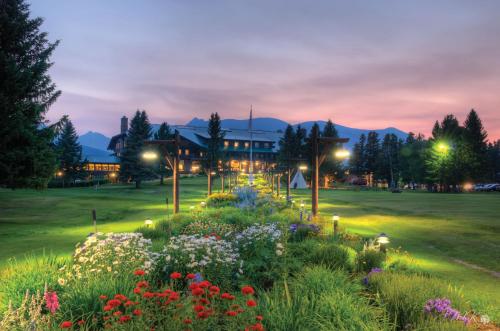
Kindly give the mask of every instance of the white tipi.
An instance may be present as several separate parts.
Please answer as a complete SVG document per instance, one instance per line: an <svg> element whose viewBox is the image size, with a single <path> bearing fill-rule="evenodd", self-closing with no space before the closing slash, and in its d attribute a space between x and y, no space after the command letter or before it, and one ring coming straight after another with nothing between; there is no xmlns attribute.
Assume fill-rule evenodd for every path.
<svg viewBox="0 0 500 331"><path fill-rule="evenodd" d="M294 176L290 184L290 187L293 189L305 189L308 187L306 182L303 176L301 171L297 171Z"/></svg>

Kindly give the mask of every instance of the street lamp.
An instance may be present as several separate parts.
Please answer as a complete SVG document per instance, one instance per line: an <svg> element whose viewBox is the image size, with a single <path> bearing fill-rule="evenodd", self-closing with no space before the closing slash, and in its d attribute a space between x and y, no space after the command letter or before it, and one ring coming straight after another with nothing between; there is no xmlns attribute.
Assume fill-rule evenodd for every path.
<svg viewBox="0 0 500 331"><path fill-rule="evenodd" d="M148 228L152 226L153 225L153 221L150 219L146 219L145 222L146 227L148 227Z"/></svg>
<svg viewBox="0 0 500 331"><path fill-rule="evenodd" d="M142 156L145 160L154 160L158 158L158 154L152 151L147 151L143 153Z"/></svg>
<svg viewBox="0 0 500 331"><path fill-rule="evenodd" d="M334 214L332 218L333 222L333 235L336 236L338 231L338 224L340 219L339 215L335 214Z"/></svg>
<svg viewBox="0 0 500 331"><path fill-rule="evenodd" d="M300 165L299 168L299 170L303 171L307 171L308 168L307 165Z"/></svg>
<svg viewBox="0 0 500 331"><path fill-rule="evenodd" d="M444 154L447 154L450 148L450 146L445 142L439 142L436 146L437 151Z"/></svg>
<svg viewBox="0 0 500 331"><path fill-rule="evenodd" d="M388 236L384 233L380 233L377 237L376 241L379 245L380 247L380 251L385 253L386 251L386 245L389 244L390 241Z"/></svg>
<svg viewBox="0 0 500 331"><path fill-rule="evenodd" d="M350 157L350 152L348 150L344 149L340 149L340 150L335 151L334 156L338 159L346 159Z"/></svg>

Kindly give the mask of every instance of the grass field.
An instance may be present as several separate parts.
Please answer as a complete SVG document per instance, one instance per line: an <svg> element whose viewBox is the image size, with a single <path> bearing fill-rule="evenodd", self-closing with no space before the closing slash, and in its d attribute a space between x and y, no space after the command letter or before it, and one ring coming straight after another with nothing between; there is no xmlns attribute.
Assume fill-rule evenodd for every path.
<svg viewBox="0 0 500 331"><path fill-rule="evenodd" d="M500 322L500 279L491 272L500 270L500 194L463 194L459 195L416 193L393 194L386 192L336 190L320 192L320 210L323 217L338 213L341 217L340 225L348 231L368 236L384 232L390 236L392 248L400 246L416 257L418 263L432 274L448 280L458 287L463 287L464 293L473 304ZM167 217L165 201L170 186L160 186L156 183L148 183L139 191L130 186L112 185L103 186L96 190L92 188L54 189L43 191L19 190L0 190L0 267L13 257L20 258L27 254L40 254L44 251L68 256L76 243L83 240L93 229L90 210L97 209L98 230L104 232L132 231L143 224L145 219L161 220ZM205 195L206 178L181 179L181 211L189 212L189 206L198 204ZM294 192L296 199L308 203L310 190Z"/></svg>

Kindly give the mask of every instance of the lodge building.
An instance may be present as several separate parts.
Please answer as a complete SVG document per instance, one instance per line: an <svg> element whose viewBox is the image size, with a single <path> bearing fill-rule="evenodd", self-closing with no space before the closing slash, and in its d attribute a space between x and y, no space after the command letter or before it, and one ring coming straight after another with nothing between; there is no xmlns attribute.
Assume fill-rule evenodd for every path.
<svg viewBox="0 0 500 331"><path fill-rule="evenodd" d="M279 143L282 133L276 132L253 130L251 134L248 130L223 128L224 134L224 140L221 149L223 157L219 164L222 169L222 161L226 164L225 168L234 171L239 171L248 172L250 165L250 145L252 142L252 156L254 163L253 167L255 172L267 170L276 166ZM180 145L178 151L180 158L179 170L183 173L197 173L202 171L202 165L208 147L209 135L206 127L184 126L172 126L172 130L177 130L180 140ZM112 151L117 158L123 153L125 146L128 129L128 119L124 115L121 119L121 129L120 133L112 137L107 149Z"/></svg>

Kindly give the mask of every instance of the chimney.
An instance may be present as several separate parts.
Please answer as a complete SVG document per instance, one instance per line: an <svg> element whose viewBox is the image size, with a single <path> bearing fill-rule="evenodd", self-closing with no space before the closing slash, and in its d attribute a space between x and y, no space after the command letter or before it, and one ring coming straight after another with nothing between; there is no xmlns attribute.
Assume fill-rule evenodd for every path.
<svg viewBox="0 0 500 331"><path fill-rule="evenodd" d="M126 134L128 130L128 118L125 116L124 115L121 119L121 134Z"/></svg>

